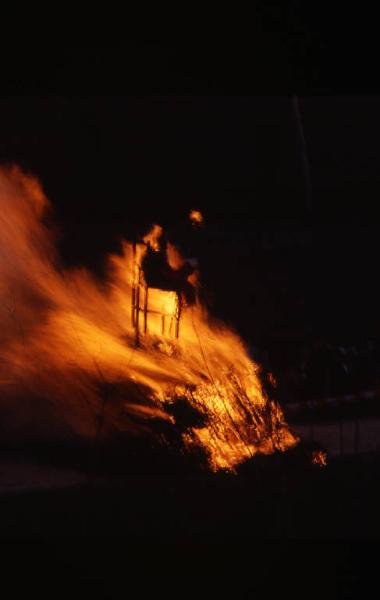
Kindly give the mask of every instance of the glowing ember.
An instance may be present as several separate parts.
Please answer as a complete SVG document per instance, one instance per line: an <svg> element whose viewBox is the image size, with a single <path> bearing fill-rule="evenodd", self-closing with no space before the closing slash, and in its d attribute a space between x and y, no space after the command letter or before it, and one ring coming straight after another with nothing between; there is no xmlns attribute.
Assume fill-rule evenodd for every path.
<svg viewBox="0 0 380 600"><path fill-rule="evenodd" d="M50 206L37 181L12 168L0 170L0 324L2 335L0 354L0 386L2 419L9 431L53 431L58 436L70 433L90 438L99 435L99 422L103 436L112 436L117 430L137 435L152 430L157 421L170 425L176 422L169 409L174 403L185 402L202 418L199 423L183 426L183 441L187 447L202 446L208 455L211 468L233 470L236 465L258 453L284 451L297 442L286 426L280 406L265 396L259 378L259 369L250 359L240 338L222 323L212 320L198 300L192 303L182 302L176 291L147 287L141 269L142 262L149 246L159 255L162 229L157 224L136 246L124 241L121 254L109 256L107 282L100 283L85 269L65 270L59 263L52 234L44 222ZM183 269L184 261L177 249L167 244L167 259L173 270ZM190 287L197 285L194 271L186 278ZM146 316L146 321L138 338L139 320ZM199 212L193 211L196 223L202 218ZM135 308L131 318L131 305Z"/></svg>
<svg viewBox="0 0 380 600"><path fill-rule="evenodd" d="M193 225L199 225L203 224L203 216L200 211L196 210L192 210L189 215L191 222L192 220Z"/></svg>
<svg viewBox="0 0 380 600"><path fill-rule="evenodd" d="M319 450L315 450L312 454L312 463L322 468L327 466L327 454L324 452Z"/></svg>

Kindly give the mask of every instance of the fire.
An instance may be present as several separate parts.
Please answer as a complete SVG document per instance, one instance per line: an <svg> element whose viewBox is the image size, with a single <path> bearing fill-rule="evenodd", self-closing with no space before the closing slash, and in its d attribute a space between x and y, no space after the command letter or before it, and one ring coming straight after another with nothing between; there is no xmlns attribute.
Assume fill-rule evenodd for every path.
<svg viewBox="0 0 380 600"><path fill-rule="evenodd" d="M160 245L159 240L163 231L162 227L159 225L155 224L149 232L144 236L143 241L147 244L149 244L157 253L160 249Z"/></svg>
<svg viewBox="0 0 380 600"><path fill-rule="evenodd" d="M204 220L203 221L203 216L201 212L197 210L192 210L189 215L190 219L194 226L195 225L202 225Z"/></svg>
<svg viewBox="0 0 380 600"><path fill-rule="evenodd" d="M157 224L138 245L123 241L120 254L108 257L107 281L99 281L85 269L66 270L60 263L53 234L45 222L52 209L38 181L15 168L0 171L0 323L2 334L0 357L0 387L2 419L11 435L26 433L82 436L89 438L99 435L99 422L103 422L100 435L111 436L117 431L137 435L151 431L157 422L175 425L176 421L170 410L174 403L185 402L201 416L200 422L184 428L182 436L185 447L201 446L207 454L211 468L234 470L238 464L258 453L284 451L298 442L288 429L280 407L265 395L260 382L258 366L250 359L240 338L222 323L213 320L198 300L192 305L181 304L176 291L148 288L140 270L148 245L158 254L162 229ZM185 263L177 248L167 245L167 259L173 269L180 269ZM193 272L188 279L196 285L196 278ZM145 330L140 320L146 315Z"/></svg>
<svg viewBox="0 0 380 600"><path fill-rule="evenodd" d="M327 454L324 452L320 450L314 450L312 454L312 462L313 464L322 468L327 466Z"/></svg>

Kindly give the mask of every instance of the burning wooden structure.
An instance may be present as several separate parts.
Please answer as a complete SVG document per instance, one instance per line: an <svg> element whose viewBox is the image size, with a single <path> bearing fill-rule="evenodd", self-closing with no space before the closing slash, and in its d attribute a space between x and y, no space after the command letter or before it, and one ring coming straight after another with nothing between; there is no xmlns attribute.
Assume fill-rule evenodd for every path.
<svg viewBox="0 0 380 600"><path fill-rule="evenodd" d="M148 334L148 319L158 315L161 328L161 335L167 337L173 336L178 340L179 334L179 328L182 305L182 300L180 292L176 289L171 289L150 288L145 278L142 263L145 254L147 250L147 244L143 240L138 243L134 241L133 246L132 285L132 294L131 317L132 326L135 331L135 340L136 346L138 346L141 333ZM161 302L156 302L154 307L151 306L153 303L151 297L157 295L161 298Z"/></svg>

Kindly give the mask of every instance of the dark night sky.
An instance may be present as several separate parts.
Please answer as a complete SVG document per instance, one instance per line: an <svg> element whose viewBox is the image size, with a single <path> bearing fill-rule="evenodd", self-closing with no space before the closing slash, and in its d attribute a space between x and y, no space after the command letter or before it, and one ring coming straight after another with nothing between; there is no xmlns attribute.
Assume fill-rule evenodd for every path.
<svg viewBox="0 0 380 600"><path fill-rule="evenodd" d="M64 224L66 237L71 235L73 253L86 260L86 247L81 243L76 245L75 239L83 228L89 238L89 252L104 252L114 236L128 234L157 220L170 224L186 219L189 208L197 206L204 211L209 222L224 227L247 230L254 223L261 219L301 217L305 215L305 191L295 121L290 98L190 96L142 97L131 96L109 97L59 97L6 98L1 101L1 126L0 155L3 160L16 160L38 175ZM91 247L91 229L96 237L96 247Z"/></svg>
<svg viewBox="0 0 380 600"><path fill-rule="evenodd" d="M203 235L203 270L207 284L215 293L220 314L242 328L248 328L242 314L252 313L250 304L256 279L252 277L252 265L256 259L253 244L258 223L302 218L305 214L305 191L295 121L290 97L114 96L102 97L42 96L2 98L1 107L0 160L18 162L39 176L53 205L62 235L60 245L65 262L69 264L83 263L97 270L108 251L117 251L120 237L128 237L157 221L168 227L177 242L181 243L189 208L198 207L205 213L207 226ZM236 290L242 286L250 293L243 294L241 310L236 310ZM207 231L213 232L213 243L207 243ZM230 273L230 284L226 290L226 272Z"/></svg>
<svg viewBox="0 0 380 600"><path fill-rule="evenodd" d="M39 176L54 206L62 234L61 247L66 263L84 263L95 268L107 252L117 249L119 236L127 236L157 220L171 226L182 223L190 207L197 206L205 213L210 230L233 231L238 238L257 230L289 230L289 222L304 230L312 241L307 250L295 247L286 267L295 271L319 327L327 310L331 323L341 319L343 328L356 322L359 328L364 324L358 313L367 315L369 331L374 324L378 297L373 274L377 255L377 200L380 191L378 162L379 116L380 100L375 96L317 96L301 94L300 102L311 172L313 210L308 216L299 142L290 94L235 94L243 88L237 84L243 71L249 73L245 79L266 75L263 90L272 89L268 82L278 79L279 73L288 73L282 45L255 38L250 47L252 61L238 62L239 48L232 56L227 50L210 52L201 70L191 69L192 47L181 61L169 46L146 45L142 48L62 50L41 70L39 55L22 56L24 79L14 67L8 70L11 94L0 99L0 161L16 160ZM258 260L253 243L242 250L241 242L229 244L231 270L241 274L249 290L246 310L256 284L254 273ZM231 95L226 93L224 74L236 73ZM311 56L320 49L312 36L306 45ZM113 84L115 79L127 84L126 92ZM217 274L212 285L218 289ZM237 314L231 304L229 315Z"/></svg>

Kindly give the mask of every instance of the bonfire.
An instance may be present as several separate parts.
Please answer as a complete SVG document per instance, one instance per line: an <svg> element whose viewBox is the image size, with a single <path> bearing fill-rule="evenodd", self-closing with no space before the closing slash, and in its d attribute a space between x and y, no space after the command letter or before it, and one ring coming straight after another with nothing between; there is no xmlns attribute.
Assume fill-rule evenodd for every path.
<svg viewBox="0 0 380 600"><path fill-rule="evenodd" d="M0 321L2 336L0 350L0 385L3 419L10 431L28 429L54 431L57 436L70 433L89 439L123 432L132 436L155 431L153 423L162 422L173 428L180 426L178 413L172 407L186 404L198 417L180 425L184 449L203 448L211 470L225 469L233 472L240 463L260 453L282 452L295 445L297 441L288 428L280 406L265 393L261 383L259 366L252 361L241 338L223 323L213 318L199 299L199 275L196 267L186 270L186 261L172 244L166 244L165 252L170 271L181 273L186 285L153 286L144 269L144 261L149 253L162 252L160 245L161 227L156 224L141 240L121 241L120 252L108 257L105 280L100 281L85 268L65 269L57 253L54 235L47 222L52 216L52 208L39 182L16 167L0 170ZM190 216L194 225L204 224L200 211L193 211Z"/></svg>

